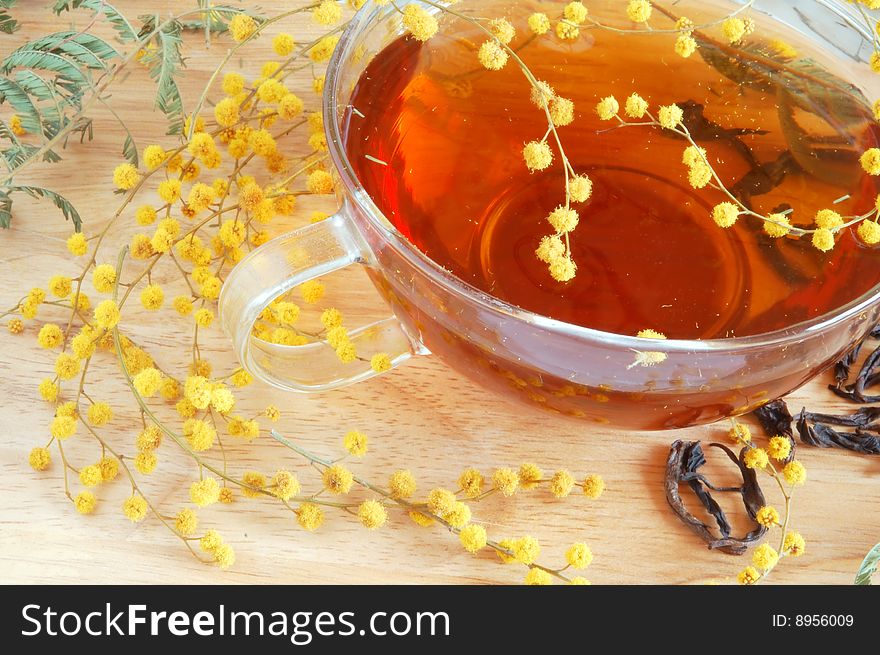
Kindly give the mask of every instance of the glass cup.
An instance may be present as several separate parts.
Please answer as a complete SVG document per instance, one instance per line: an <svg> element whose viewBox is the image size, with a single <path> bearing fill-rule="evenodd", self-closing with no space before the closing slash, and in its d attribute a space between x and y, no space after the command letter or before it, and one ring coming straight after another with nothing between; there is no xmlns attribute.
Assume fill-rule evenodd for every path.
<svg viewBox="0 0 880 655"><path fill-rule="evenodd" d="M834 363L867 334L880 318L880 288L876 288L834 311L779 331L736 339L652 341L603 332L554 320L516 307L483 292L450 274L419 251L384 217L355 177L344 147L347 123L351 117L350 93L371 58L403 32L393 6L376 7L369 1L355 16L339 41L326 75L323 112L327 141L337 177L341 206L334 216L274 239L246 256L227 277L219 302L221 321L243 366L256 377L278 387L297 392L326 391L376 376L367 359L343 364L326 341L291 347L269 343L251 335L254 323L272 300L307 281L353 264L364 266L392 313L387 319L348 331L359 353L389 352L394 368L413 356L433 354L480 385L557 414L627 429L655 430L703 424L750 411L801 386ZM858 18L857 9L841 0L799 0L797 6L786 0L757 0L752 11L766 12L833 50L852 68L848 76L857 82L870 76L866 63L873 52L872 36ZM659 363L650 367L633 365L635 355L648 349Z"/></svg>

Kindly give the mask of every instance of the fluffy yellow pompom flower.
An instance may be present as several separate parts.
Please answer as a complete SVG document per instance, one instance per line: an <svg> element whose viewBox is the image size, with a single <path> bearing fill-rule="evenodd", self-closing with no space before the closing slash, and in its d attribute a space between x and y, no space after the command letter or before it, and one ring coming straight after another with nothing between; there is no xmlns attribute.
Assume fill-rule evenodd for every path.
<svg viewBox="0 0 880 655"><path fill-rule="evenodd" d="M740 585L751 585L757 583L761 576L759 572L753 566L748 566L737 575L737 580Z"/></svg>
<svg viewBox="0 0 880 655"><path fill-rule="evenodd" d="M531 565L536 561L540 553L540 545L537 539L530 536L525 536L521 538L514 540L511 545L510 549L515 560L526 565Z"/></svg>
<svg viewBox="0 0 880 655"><path fill-rule="evenodd" d="M377 529L381 527L386 523L387 517L387 513L385 507L379 502L375 500L366 500L360 504L357 511L358 517L363 526L369 529Z"/></svg>
<svg viewBox="0 0 880 655"><path fill-rule="evenodd" d="M527 23L532 32L537 35L543 35L547 33L551 26L549 18L546 14L539 12L535 12L529 16Z"/></svg>
<svg viewBox="0 0 880 655"><path fill-rule="evenodd" d="M242 492L245 497L252 498L257 498L261 496L261 490L265 487L266 481L264 475L258 472L252 471L243 473L242 480L243 485Z"/></svg>
<svg viewBox="0 0 880 655"><path fill-rule="evenodd" d="M147 367L135 375L132 381L135 390L143 397L152 397L158 392L162 381L162 375L158 370L152 367Z"/></svg>
<svg viewBox="0 0 880 655"><path fill-rule="evenodd" d="M84 234L80 232L74 232L66 241L66 247L71 254L75 256L81 256L86 254L88 250L88 243Z"/></svg>
<svg viewBox="0 0 880 655"><path fill-rule="evenodd" d="M165 151L161 146L153 144L146 147L143 152L143 159L145 164L149 170L154 170L160 166L165 160L167 156Z"/></svg>
<svg viewBox="0 0 880 655"><path fill-rule="evenodd" d="M103 482L107 482L111 481L117 477L119 469L119 461L112 457L103 457L97 464L101 472Z"/></svg>
<svg viewBox="0 0 880 655"><path fill-rule="evenodd" d="M606 486L604 480L600 475L592 474L587 476L582 484L584 495L592 499L597 499L604 493Z"/></svg>
<svg viewBox="0 0 880 655"><path fill-rule="evenodd" d="M778 562L779 556L776 550L768 544L765 543L758 546L753 553L752 562L758 568L766 571L773 568Z"/></svg>
<svg viewBox="0 0 880 655"><path fill-rule="evenodd" d="M875 220L863 220L859 225L857 229L857 233L862 242L868 245L875 245L880 242L880 226Z"/></svg>
<svg viewBox="0 0 880 655"><path fill-rule="evenodd" d="M565 469L555 472L551 479L549 488L552 494L557 498L563 498L569 495L574 485L574 477Z"/></svg>
<svg viewBox="0 0 880 655"><path fill-rule="evenodd" d="M214 315L212 311L206 308L201 308L194 313L194 319L196 324L200 327L207 328L213 323Z"/></svg>
<svg viewBox="0 0 880 655"><path fill-rule="evenodd" d="M792 446L792 441L787 437L781 436L777 436L770 439L767 447L768 453L772 458L778 461L785 460L791 454Z"/></svg>
<svg viewBox="0 0 880 655"><path fill-rule="evenodd" d="M510 497L515 493L519 484L519 477L516 472L508 468L500 468L493 471L492 478L493 487L500 491L505 496Z"/></svg>
<svg viewBox="0 0 880 655"><path fill-rule="evenodd" d="M519 467L518 476L520 484L524 489L534 488L543 478L544 474L540 467L533 463L526 462Z"/></svg>
<svg viewBox="0 0 880 655"><path fill-rule="evenodd" d="M479 61L486 69L495 71L500 70L507 64L509 57L508 53L495 39L491 39L484 42L481 46L478 52L478 57Z"/></svg>
<svg viewBox="0 0 880 655"><path fill-rule="evenodd" d="M49 281L47 286L50 292L55 296L59 298L67 298L70 294L72 290L72 282L69 277L61 275L54 275Z"/></svg>
<svg viewBox="0 0 880 655"><path fill-rule="evenodd" d="M769 528L780 523L780 516L777 510L771 506L763 506L758 511L755 518L756 522L765 527Z"/></svg>
<svg viewBox="0 0 880 655"><path fill-rule="evenodd" d="M230 127L236 124L239 120L239 104L232 98L224 98L215 105L214 112L215 119L218 125L222 127Z"/></svg>
<svg viewBox="0 0 880 655"><path fill-rule="evenodd" d="M875 176L880 175L880 148L871 148L863 153L860 158L860 162L864 170L869 174Z"/></svg>
<svg viewBox="0 0 880 655"><path fill-rule="evenodd" d="M454 493L446 489L437 487L431 490L428 495L427 500L427 506L430 511L435 514L442 514L450 510L455 502L457 501Z"/></svg>
<svg viewBox="0 0 880 655"><path fill-rule="evenodd" d="M96 290L102 293L108 293L112 291L116 280L116 271L113 265L107 264L99 264L94 270L92 276L92 281Z"/></svg>
<svg viewBox="0 0 880 655"><path fill-rule="evenodd" d="M176 312L181 315L187 315L192 312L193 308L192 300L188 297L180 295L174 298L173 302L173 306Z"/></svg>
<svg viewBox="0 0 880 655"><path fill-rule="evenodd" d="M392 498L399 499L404 499L409 498L416 492L416 482L414 477L409 470L398 470L393 473L389 480L389 490Z"/></svg>
<svg viewBox="0 0 880 655"><path fill-rule="evenodd" d="M688 58L696 52L698 45L697 41L689 34L680 34L676 39L674 47L675 53L684 58Z"/></svg>
<svg viewBox="0 0 880 655"><path fill-rule="evenodd" d="M578 38L580 31L579 27L564 21L559 21L555 27L555 32L558 38L564 41L572 41Z"/></svg>
<svg viewBox="0 0 880 655"><path fill-rule="evenodd" d="M455 528L460 528L470 522L471 518L471 511L469 506L462 502L456 501L452 505L445 513L444 511L442 518L451 526Z"/></svg>
<svg viewBox="0 0 880 655"><path fill-rule="evenodd" d="M732 203L728 202L724 202L714 206L712 213L712 218L717 225L723 228L729 228L735 224L739 216L739 207Z"/></svg>
<svg viewBox="0 0 880 655"><path fill-rule="evenodd" d="M77 425L76 420L71 416L57 415L59 416L54 417L50 425L50 433L52 437L61 440L67 439L75 434Z"/></svg>
<svg viewBox="0 0 880 655"><path fill-rule="evenodd" d="M30 451L28 461L32 469L36 471L44 471L49 468L51 461L51 456L49 450L43 447L35 447Z"/></svg>
<svg viewBox="0 0 880 655"><path fill-rule="evenodd" d="M790 532L785 535L783 546L783 552L796 557L803 555L805 551L805 540L798 532Z"/></svg>
<svg viewBox="0 0 880 655"><path fill-rule="evenodd" d="M649 107L648 102L643 97L636 93L632 93L627 99L625 105L625 112L628 117L639 119L644 117Z"/></svg>
<svg viewBox="0 0 880 655"><path fill-rule="evenodd" d="M392 369L392 361L390 356L386 353L376 353L371 357L370 364L372 370L377 373L382 373Z"/></svg>
<svg viewBox="0 0 880 655"><path fill-rule="evenodd" d="M108 330L114 328L118 323L120 319L120 311L118 306L115 301L111 299L107 299L98 304L94 311L94 319L98 326Z"/></svg>
<svg viewBox="0 0 880 655"><path fill-rule="evenodd" d="M589 13L587 8L581 1L575 1L567 4L563 10L563 15L566 20L579 24L585 21Z"/></svg>
<svg viewBox="0 0 880 655"><path fill-rule="evenodd" d="M59 388L51 378L45 378L39 383L38 390L41 397L48 402L55 402L58 396Z"/></svg>
<svg viewBox="0 0 880 655"><path fill-rule="evenodd" d="M569 179L568 190L570 199L574 202L584 202L591 197L593 185L591 179L585 175L575 175Z"/></svg>
<svg viewBox="0 0 880 655"><path fill-rule="evenodd" d="M790 233L791 227L790 222L787 215L780 213L774 213L767 216L767 220L764 221L763 228L765 233L772 238L780 238Z"/></svg>
<svg viewBox="0 0 880 655"><path fill-rule="evenodd" d="M113 416L112 408L106 402L96 402L89 406L87 413L88 419L91 424L95 426L102 426L112 420Z"/></svg>
<svg viewBox="0 0 880 655"><path fill-rule="evenodd" d="M561 234L570 232L577 228L579 220L578 212L563 206L559 206L548 215L547 220L557 233Z"/></svg>
<svg viewBox="0 0 880 655"><path fill-rule="evenodd" d="M22 136L26 133L20 116L14 114L10 116L9 125L10 129L14 135L18 136Z"/></svg>
<svg viewBox="0 0 880 655"><path fill-rule="evenodd" d="M148 505L145 499L141 496L132 496L125 500L122 507L124 515L131 521L135 523L142 521L146 517L148 509Z"/></svg>
<svg viewBox="0 0 880 655"><path fill-rule="evenodd" d="M235 96L241 93L244 89L245 81L243 76L236 72L231 72L224 75L222 83L222 89L224 93L230 96Z"/></svg>
<svg viewBox="0 0 880 655"><path fill-rule="evenodd" d="M57 376L62 380L70 380L79 373L80 365L79 359L68 353L62 353L56 358L55 365L55 371Z"/></svg>
<svg viewBox="0 0 880 655"><path fill-rule="evenodd" d="M560 258L564 257L566 248L564 243L559 235L552 235L543 237L536 251L536 255L539 260L548 264Z"/></svg>
<svg viewBox="0 0 880 655"><path fill-rule="evenodd" d="M626 10L630 20L637 23L646 23L650 18L653 10L651 3L647 0L630 0Z"/></svg>
<svg viewBox="0 0 880 655"><path fill-rule="evenodd" d="M576 542L569 547L565 554L566 560L570 566L576 569L583 569L589 566L592 561L593 557L591 550L585 543L580 542Z"/></svg>
<svg viewBox="0 0 880 655"><path fill-rule="evenodd" d="M509 44L515 36L515 28L510 22L502 18L497 18L489 21L488 29L497 40L504 44Z"/></svg>
<svg viewBox="0 0 880 655"><path fill-rule="evenodd" d="M332 177L328 172L321 170L314 170L307 176L306 185L307 190L311 193L318 194L328 194L333 192L333 181Z"/></svg>
<svg viewBox="0 0 880 655"><path fill-rule="evenodd" d="M484 481L483 477L479 470L471 468L464 470L457 480L460 488L468 498L476 498L481 494Z"/></svg>
<svg viewBox="0 0 880 655"><path fill-rule="evenodd" d="M229 31L233 39L237 42L241 42L249 38L255 32L257 25L253 18L245 14L236 14L229 23Z"/></svg>
<svg viewBox="0 0 880 655"><path fill-rule="evenodd" d="M543 170L549 167L553 160L553 153L549 145L543 141L532 141L525 144L523 151L523 157L528 169L532 172Z"/></svg>
<svg viewBox="0 0 880 655"><path fill-rule="evenodd" d="M576 263L569 257L563 256L549 262L549 272L552 278L559 282L567 282L575 277L577 269Z"/></svg>
<svg viewBox="0 0 880 655"><path fill-rule="evenodd" d="M140 179L140 175L136 167L129 163L119 165L114 169L113 176L113 183L120 189L125 190L129 190L136 186Z"/></svg>
<svg viewBox="0 0 880 655"><path fill-rule="evenodd" d="M815 248L823 252L831 251L835 246L834 235L830 229L820 228L813 233L812 244Z"/></svg>
<svg viewBox="0 0 880 655"><path fill-rule="evenodd" d="M355 456L360 457L366 454L368 446L368 437L363 433L356 431L349 431L344 435L343 444L346 450L351 454Z"/></svg>
<svg viewBox="0 0 880 655"><path fill-rule="evenodd" d="M553 124L557 127L561 127L566 126L572 123L574 119L574 104L571 100L557 96L553 96L548 103L548 107Z"/></svg>
<svg viewBox="0 0 880 655"><path fill-rule="evenodd" d="M783 467L783 475L788 483L794 486L801 485L805 483L807 477L807 473L805 468L801 462L797 460L793 460Z"/></svg>
<svg viewBox="0 0 880 655"><path fill-rule="evenodd" d="M342 16L342 9L338 3L334 0L323 0L312 12L312 16L314 21L321 25L331 25L339 21Z"/></svg>
<svg viewBox="0 0 880 655"><path fill-rule="evenodd" d="M275 496L286 501L298 494L301 488L300 484L296 476L288 471L280 470L273 475L271 482L271 488L268 490Z"/></svg>
<svg viewBox="0 0 880 655"><path fill-rule="evenodd" d="M661 126L666 129L675 129L682 121L684 116L683 111L679 106L674 104L660 107L658 114L658 120Z"/></svg>
<svg viewBox="0 0 880 655"><path fill-rule="evenodd" d="M346 468L339 464L334 464L324 469L322 473L322 482L325 489L331 493L338 495L345 494L349 492L354 482L352 473Z"/></svg>
<svg viewBox="0 0 880 655"><path fill-rule="evenodd" d="M618 115L620 107L617 99L613 96L607 96L597 103L595 110L601 120L610 120Z"/></svg>
<svg viewBox="0 0 880 655"><path fill-rule="evenodd" d="M38 336L38 342L41 347L48 349L54 348L60 345L63 340L63 333L61 329L58 325L49 323L51 324L45 324L40 330Z"/></svg>
<svg viewBox="0 0 880 655"><path fill-rule="evenodd" d="M304 529L308 531L313 531L317 529L322 525L324 518L323 512L319 506L313 503L302 503L296 510L298 524Z"/></svg>
<svg viewBox="0 0 880 655"><path fill-rule="evenodd" d="M74 498L74 505L77 512L81 514L86 515L93 513L97 503L94 494L88 491L82 491Z"/></svg>
<svg viewBox="0 0 880 655"><path fill-rule="evenodd" d="M339 35L329 35L322 38L314 47L310 49L309 54L310 59L316 63L320 63L328 61L334 50L339 40Z"/></svg>
<svg viewBox="0 0 880 655"><path fill-rule="evenodd" d="M539 568L530 568L525 577L524 584L530 586L546 586L552 584L552 578L551 574L544 570Z"/></svg>
<svg viewBox="0 0 880 655"><path fill-rule="evenodd" d="M288 33L280 33L273 38L272 45L274 52L281 57L287 57L292 53L296 44L293 36Z"/></svg>
<svg viewBox="0 0 880 655"><path fill-rule="evenodd" d="M22 320L18 318L11 318L7 324L7 328L10 334L16 335L21 334L24 330L24 324Z"/></svg>
<svg viewBox="0 0 880 655"><path fill-rule="evenodd" d="M762 448L749 448L743 456L743 461L746 467L752 469L763 469L769 464L769 458L767 452Z"/></svg>
<svg viewBox="0 0 880 655"><path fill-rule="evenodd" d="M702 189L710 183L713 177L713 171L711 167L704 162L700 161L690 168L688 176L689 184L695 189Z"/></svg>
<svg viewBox="0 0 880 655"><path fill-rule="evenodd" d="M160 182L158 186L158 194L161 199L167 203L171 203L175 202L180 198L181 186L181 181L177 179L171 179Z"/></svg>
<svg viewBox="0 0 880 655"><path fill-rule="evenodd" d="M203 507L216 503L219 498L220 490L220 486L217 480L212 477L207 477L203 479L192 483L190 487L190 499L196 506Z"/></svg>
<svg viewBox="0 0 880 655"><path fill-rule="evenodd" d="M728 42L735 43L741 40L746 35L747 29L745 21L737 17L730 17L723 22L721 27L723 35Z"/></svg>
<svg viewBox="0 0 880 655"><path fill-rule="evenodd" d="M176 515L174 525L178 533L183 536L191 536L196 532L198 525L198 517L195 511L189 508L184 508Z"/></svg>
<svg viewBox="0 0 880 655"><path fill-rule="evenodd" d="M415 4L408 4L404 10L403 15L403 25L416 40L424 42L428 40L436 34L439 28L437 19L423 8Z"/></svg>
<svg viewBox="0 0 880 655"><path fill-rule="evenodd" d="M473 524L469 524L460 529L459 536L460 542L466 551L472 553L476 553L487 545L488 537L484 526Z"/></svg>
<svg viewBox="0 0 880 655"><path fill-rule="evenodd" d="M101 471L99 467L95 465L88 465L79 470L79 481L85 486L91 488L96 486L103 481Z"/></svg>
<svg viewBox="0 0 880 655"><path fill-rule="evenodd" d="M164 301L164 293L162 287L156 284L150 284L143 289L140 295L140 300L143 307L149 310L156 310L160 309Z"/></svg>
<svg viewBox="0 0 880 655"><path fill-rule="evenodd" d="M280 100L277 108L279 116L285 120L292 120L301 114L304 109L304 103L296 94L290 93Z"/></svg>
<svg viewBox="0 0 880 655"><path fill-rule="evenodd" d="M815 217L815 223L819 228L823 228L831 230L841 227L844 223L844 219L838 212L828 209L823 209L818 211Z"/></svg>

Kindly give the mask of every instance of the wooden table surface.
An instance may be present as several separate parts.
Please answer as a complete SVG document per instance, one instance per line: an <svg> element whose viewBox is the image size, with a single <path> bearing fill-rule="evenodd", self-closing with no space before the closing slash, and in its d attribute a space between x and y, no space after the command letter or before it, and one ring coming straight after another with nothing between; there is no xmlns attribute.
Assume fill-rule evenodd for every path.
<svg viewBox="0 0 880 655"><path fill-rule="evenodd" d="M510 499L490 498L475 508L475 516L496 537L532 534L542 541L544 563L559 564L570 542L588 541L596 557L586 575L595 583L694 583L731 580L748 560L710 551L673 516L664 499L663 472L669 445L675 439L724 440L723 425L645 435L561 420L488 394L431 357L423 357L373 381L323 395L291 396L257 383L242 394L241 405L255 411L271 402L283 408L278 430L323 455L339 454L342 434L356 428L370 435L370 454L352 466L364 477L382 484L395 468L411 468L423 492L437 485L453 485L461 469L472 465L485 470L533 460L548 471L567 466L576 476L597 472L606 479L607 493L596 501L577 495L558 501L545 491L523 492ZM255 583L518 583L524 575L523 567L500 565L492 554L468 555L456 538L439 528L420 528L394 511L386 528L368 532L351 516L330 511L321 531L306 534L273 502L245 499L200 510L202 525L218 528L237 551L237 564L227 572L197 562L154 517L134 526L121 515L120 504L130 490L122 478L98 489L99 507L93 516L79 516L64 497L58 457L49 471L37 474L26 465L29 449L45 442L52 410L37 397L36 384L52 370L53 356L35 345L40 321L62 318L47 311L20 336L0 336L1 435L0 581L7 583ZM773 583L849 583L865 552L880 539L876 507L880 493L880 459L802 447L800 454L809 471L809 483L795 494L793 524L808 540L806 556L783 562L771 577ZM18 200L13 228L0 234L0 307L10 307L30 286L44 286L53 273L77 274L77 266L67 254L63 242L71 229L48 204ZM120 153L121 133L104 111L95 111L96 139L90 146L72 145L61 164L37 168L28 175L65 192L83 212L87 234L97 231L117 206L109 180ZM163 117L150 110L152 86L143 70L136 69L113 93L113 106L136 127L142 146L164 133ZM105 354L99 364L102 379L94 393L118 409L109 433L114 444L131 455L138 421L132 400L113 361ZM186 505L188 484L197 475L191 463L165 444L158 471L144 481L146 492L169 514ZM133 333L165 368L185 369L188 322L144 317ZM315 478L303 463L266 437L233 449L233 468L270 472L287 465L314 489ZM359 271L337 274L329 283L331 298L356 321L385 312L367 278ZM182 84L187 100L196 97L227 44L220 42L207 51L199 36L188 36L189 67ZM0 55L28 38L65 25L39 3L21 3L15 10L23 29L10 37L0 35ZM827 375L791 397L792 410L842 411L848 408L826 390ZM216 325L208 330L205 343L216 370L230 370L234 363L228 340ZM274 227L278 231L306 223L313 209L331 209L330 201L305 198L296 217ZM95 447L80 435L70 445L71 458L80 465L96 459ZM253 73L270 52L265 41L252 49L245 66ZM129 15L161 3L117 2ZM136 229L129 224L114 233L114 243L122 243ZM771 501L780 501L769 480L763 485ZM268 12L290 3L261 1ZM318 109L318 98L312 93L308 106ZM79 11L77 26L90 19Z"/></svg>

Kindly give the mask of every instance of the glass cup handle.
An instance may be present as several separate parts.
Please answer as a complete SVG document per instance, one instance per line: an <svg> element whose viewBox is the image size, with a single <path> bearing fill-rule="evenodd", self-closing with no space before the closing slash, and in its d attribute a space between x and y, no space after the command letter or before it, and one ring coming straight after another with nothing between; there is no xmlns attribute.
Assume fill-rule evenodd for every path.
<svg viewBox="0 0 880 655"><path fill-rule="evenodd" d="M274 344L252 336L253 326L265 308L276 298L304 282L356 263L366 265L372 258L369 248L344 211L344 206L338 213L319 222L278 237L251 252L232 269L223 286L218 304L221 325L233 341L235 351L242 366L254 376L282 389L300 392L317 392L352 384L378 375L369 362L373 354L386 352L395 368L417 352L425 352L417 340L409 337L394 316L349 331L348 335L358 354L358 360L344 364L329 344L322 339L299 347Z"/></svg>

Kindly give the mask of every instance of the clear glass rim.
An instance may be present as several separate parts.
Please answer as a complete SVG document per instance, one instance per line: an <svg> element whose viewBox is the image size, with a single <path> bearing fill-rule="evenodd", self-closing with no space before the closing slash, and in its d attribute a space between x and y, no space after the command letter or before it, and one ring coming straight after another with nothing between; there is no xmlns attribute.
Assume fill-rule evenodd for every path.
<svg viewBox="0 0 880 655"><path fill-rule="evenodd" d="M880 301L880 284L840 308L778 330L741 337L699 340L684 340L678 339L652 340L598 330L565 322L532 312L492 296L456 276L429 258L407 240L385 216L362 186L349 161L340 129L337 96L344 65L351 57L363 33L377 15L389 10L388 6L378 7L369 0L356 13L343 33L328 64L323 99L323 115L329 153L344 186L344 202L350 200L358 205L372 225L395 251L421 272L449 291L492 312L568 336L634 350L646 350L669 353L702 351L735 352L756 348L784 345L830 329L870 309ZM837 13L864 36L864 30L852 20L851 8L841 3L817 0Z"/></svg>

